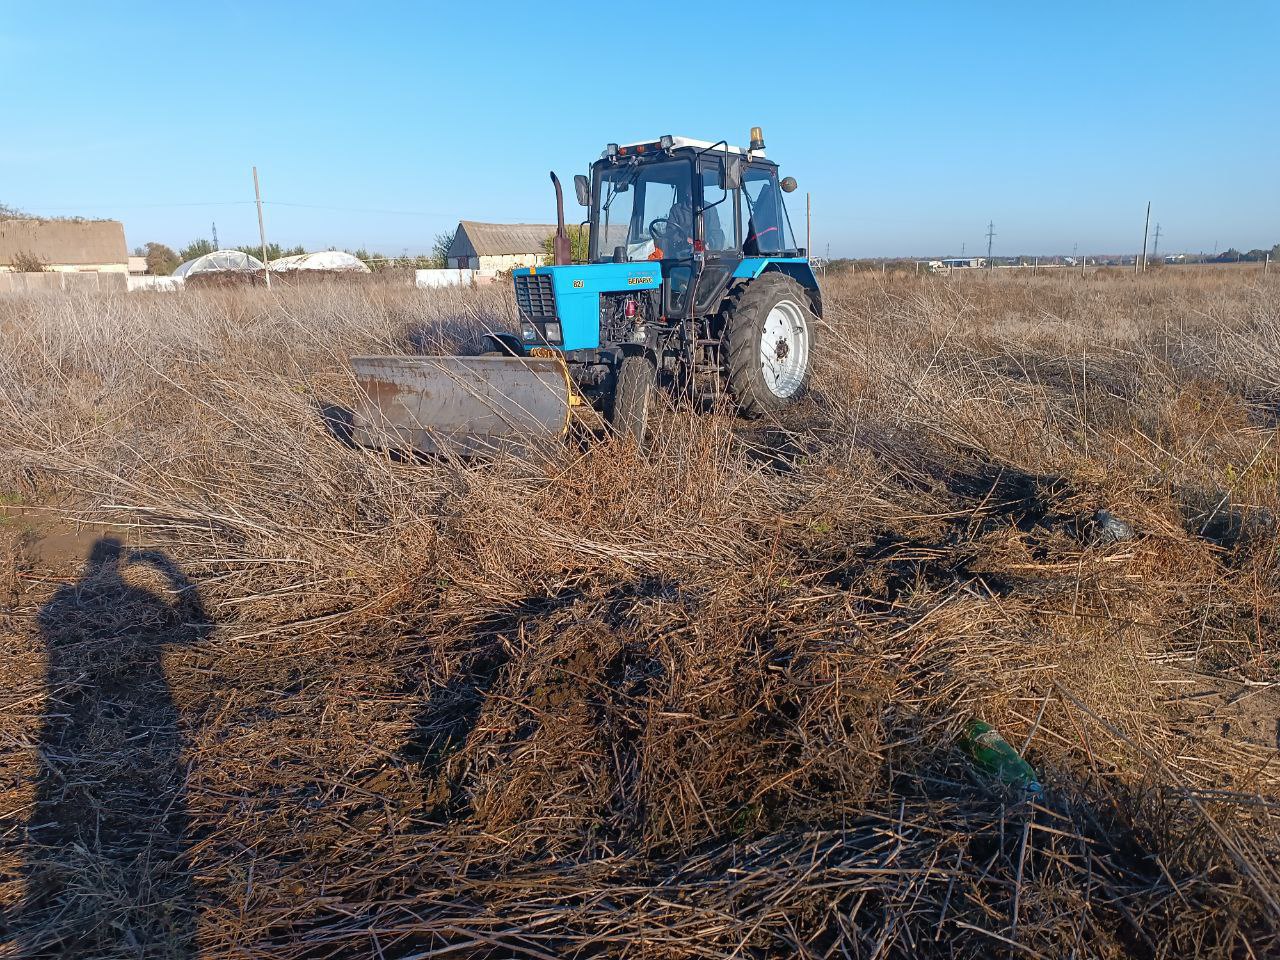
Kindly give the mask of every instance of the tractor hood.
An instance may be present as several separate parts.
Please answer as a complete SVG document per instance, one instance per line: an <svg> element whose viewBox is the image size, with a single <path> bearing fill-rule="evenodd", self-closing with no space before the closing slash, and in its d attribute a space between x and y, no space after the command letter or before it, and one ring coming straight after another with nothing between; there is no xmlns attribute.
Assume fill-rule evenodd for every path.
<svg viewBox="0 0 1280 960"><path fill-rule="evenodd" d="M564 350L594 349L600 346L600 294L660 287L662 280L661 263L653 262L607 263L519 268L512 272L518 309L523 317L536 321L557 320L561 326Z"/></svg>

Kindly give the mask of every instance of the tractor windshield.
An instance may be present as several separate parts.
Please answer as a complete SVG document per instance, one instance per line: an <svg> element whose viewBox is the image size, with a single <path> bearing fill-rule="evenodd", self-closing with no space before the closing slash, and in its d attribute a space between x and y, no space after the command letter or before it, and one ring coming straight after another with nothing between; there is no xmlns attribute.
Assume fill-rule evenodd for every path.
<svg viewBox="0 0 1280 960"><path fill-rule="evenodd" d="M591 239L593 260L616 259L620 252L622 260L633 261L685 258L691 254L693 235L692 163L684 158L652 162L635 162L599 166Z"/></svg>

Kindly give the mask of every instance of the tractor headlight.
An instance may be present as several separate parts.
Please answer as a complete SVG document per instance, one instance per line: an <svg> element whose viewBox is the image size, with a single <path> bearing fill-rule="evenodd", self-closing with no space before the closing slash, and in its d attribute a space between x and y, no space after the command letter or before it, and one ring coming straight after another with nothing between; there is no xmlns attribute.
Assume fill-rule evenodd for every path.
<svg viewBox="0 0 1280 960"><path fill-rule="evenodd" d="M538 343L559 344L563 342L561 323L557 320L521 320L521 337L524 342L531 343Z"/></svg>

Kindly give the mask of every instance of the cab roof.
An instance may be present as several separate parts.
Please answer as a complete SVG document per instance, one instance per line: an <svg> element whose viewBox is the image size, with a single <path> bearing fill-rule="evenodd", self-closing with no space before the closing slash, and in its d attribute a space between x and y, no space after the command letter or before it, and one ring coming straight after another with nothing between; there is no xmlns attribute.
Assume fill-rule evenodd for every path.
<svg viewBox="0 0 1280 960"><path fill-rule="evenodd" d="M690 148L700 150L717 147L717 152L733 153L760 159L767 158L764 149L752 152L738 146L718 144L714 142L681 136L671 136L671 149ZM618 145L620 155L630 155L633 151L637 154L644 154L651 150L657 153L661 148L661 140L657 138L651 140L639 141ZM601 156L606 158L609 154L607 149Z"/></svg>

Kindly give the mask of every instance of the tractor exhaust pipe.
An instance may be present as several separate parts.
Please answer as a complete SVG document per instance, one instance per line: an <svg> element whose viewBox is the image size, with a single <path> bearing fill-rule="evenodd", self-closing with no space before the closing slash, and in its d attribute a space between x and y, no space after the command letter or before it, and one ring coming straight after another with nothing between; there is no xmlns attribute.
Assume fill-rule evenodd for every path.
<svg viewBox="0 0 1280 960"><path fill-rule="evenodd" d="M557 227L553 242L554 265L569 265L572 261L572 253L570 241L565 226L563 195L561 184L555 172L551 170L550 177L555 187L556 199Z"/></svg>

